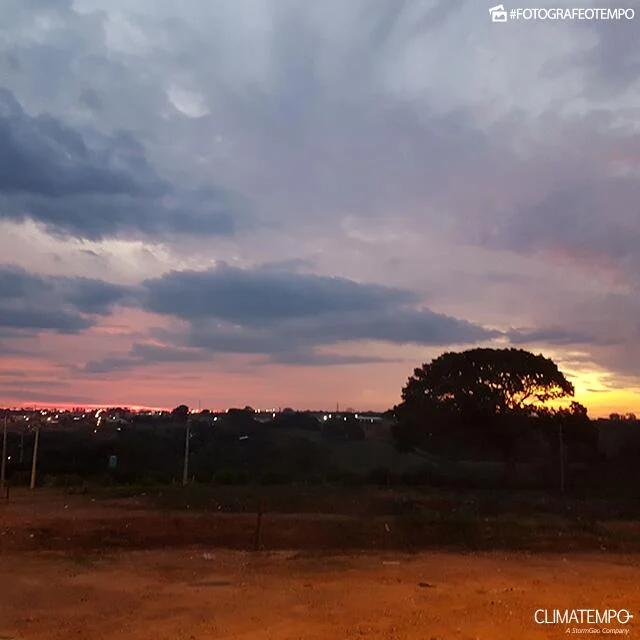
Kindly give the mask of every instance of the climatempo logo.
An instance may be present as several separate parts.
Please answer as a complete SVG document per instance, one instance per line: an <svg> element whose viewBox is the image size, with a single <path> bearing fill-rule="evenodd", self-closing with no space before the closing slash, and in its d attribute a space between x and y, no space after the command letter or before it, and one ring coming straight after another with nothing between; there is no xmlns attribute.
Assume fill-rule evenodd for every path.
<svg viewBox="0 0 640 640"><path fill-rule="evenodd" d="M595 634L628 636L630 632L629 625L635 616L627 609L537 609L533 616L536 624L543 625L567 625L566 634Z"/></svg>

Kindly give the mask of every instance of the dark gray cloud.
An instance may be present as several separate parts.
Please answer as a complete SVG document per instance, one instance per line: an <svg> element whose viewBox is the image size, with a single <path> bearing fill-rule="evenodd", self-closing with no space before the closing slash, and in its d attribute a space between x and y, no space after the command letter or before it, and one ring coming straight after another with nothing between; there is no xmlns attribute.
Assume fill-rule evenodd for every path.
<svg viewBox="0 0 640 640"><path fill-rule="evenodd" d="M625 3L622 7L635 10L635 18L630 20L600 21L594 21L591 26L596 36L596 45L583 60L595 81L591 86L591 93L613 92L617 94L627 89L640 78L640 51L638 47L638 36L639 32L638 21L640 17L640 2L633 0Z"/></svg>
<svg viewBox="0 0 640 640"><path fill-rule="evenodd" d="M211 355L198 350L146 343L135 343L129 352L118 356L110 356L99 360L91 361L82 366L75 368L76 373L98 375L112 373L157 364L179 364L211 360Z"/></svg>
<svg viewBox="0 0 640 640"><path fill-rule="evenodd" d="M344 278L334 278L292 273L281 270L244 270L227 266L222 266L208 271L193 271L171 272L159 278L143 282L146 294L143 304L147 310L190 320L213 319L248 325L278 322L286 318L299 318L324 316L328 314L355 312L366 313L410 303L415 303L419 300L414 293L372 284L360 284Z"/></svg>
<svg viewBox="0 0 640 640"><path fill-rule="evenodd" d="M39 197L0 198L6 217L17 221L32 219L43 224L51 234L64 237L69 235L94 241L112 237L133 238L174 239L178 236L230 236L237 230L237 223L233 212L237 205L234 198L221 192L212 194L204 192L197 204L190 204L195 198L193 194L157 200L149 200L124 196L72 196L56 201Z"/></svg>
<svg viewBox="0 0 640 640"><path fill-rule="evenodd" d="M130 352L88 363L81 371L98 374L163 362L186 362L206 359L216 354L246 354L265 355L269 363L318 365L360 364L390 361L376 356L327 353L320 349L346 342L369 341L383 343L427 345L466 344L492 340L503 334L471 323L418 307L419 297L406 290L290 271L279 265L243 270L223 265L207 271L170 272L161 278L145 281L136 292L141 309L161 315L172 316L186 322L183 330L155 329L149 335L161 344L136 344Z"/></svg>
<svg viewBox="0 0 640 640"><path fill-rule="evenodd" d="M51 233L95 240L111 237L134 236L159 237L233 234L247 215L246 204L240 195L211 186L178 190L159 178L147 158L143 145L130 133L119 131L108 137L95 131L84 135L54 117L46 115L33 117L27 114L9 90L0 88L0 218L16 221L32 219L42 224Z"/></svg>
<svg viewBox="0 0 640 640"><path fill-rule="evenodd" d="M130 298L132 292L129 288L94 279L45 276L41 276L29 273L22 268L10 266L0 266L0 326L21 334L42 330L49 330L61 333L79 333L93 326L96 321L95 316L110 314L116 305L126 303Z"/></svg>
<svg viewBox="0 0 640 640"><path fill-rule="evenodd" d="M76 277L56 281L63 300L82 313L88 314L105 315L109 314L115 306L132 299L132 293L127 287L93 279Z"/></svg>
<svg viewBox="0 0 640 640"><path fill-rule="evenodd" d="M142 305L145 310L177 317L188 322L188 329L182 334L171 335L160 331L155 334L158 338L213 352L270 354L278 361L299 358L322 362L322 357L312 351L314 347L352 341L371 341L398 344L442 345L475 343L501 337L501 333L461 320L418 307L420 297L409 291L357 282L342 278L332 278L268 268L243 270L225 266L199 272L172 272L160 278L143 283Z"/></svg>
<svg viewBox="0 0 640 640"><path fill-rule="evenodd" d="M544 344L556 346L586 346L599 344L600 345L612 342L602 335L592 334L578 330L567 329L559 327L548 327L550 328L527 329L515 329L505 333L511 344L517 345L524 344Z"/></svg>
<svg viewBox="0 0 640 640"><path fill-rule="evenodd" d="M343 355L331 353L323 353L301 346L301 350L295 350L293 345L276 344L277 338L265 339L258 343L247 336L244 340L240 339L235 343L212 339L207 343L198 346L207 348L188 348L154 344L136 343L130 351L120 356L110 356L99 360L91 361L82 366L74 368L75 374L106 375L159 364L179 364L215 362L215 355L211 352L242 354L258 354L263 353L265 357L254 361L252 366L261 366L275 364L307 366L332 366L393 363L397 360L373 356L351 355ZM268 353L270 348L276 349L273 353ZM172 336L180 340L185 337Z"/></svg>
<svg viewBox="0 0 640 640"><path fill-rule="evenodd" d="M27 380L22 377L18 377L14 380L1 378L0 382L0 388L8 388L15 387L23 389L43 389L45 390L49 388L70 388L70 383L61 380L41 379L35 379L31 378Z"/></svg>
<svg viewBox="0 0 640 640"><path fill-rule="evenodd" d="M0 325L18 330L22 333L37 330L50 330L65 334L72 334L79 333L91 327L94 323L89 319L75 313L58 310L41 309L30 307L15 309L3 305L0 309Z"/></svg>
<svg viewBox="0 0 640 640"><path fill-rule="evenodd" d="M51 403L75 403L79 405L88 405L96 403L96 399L82 395L76 395L73 393L61 391L57 393L52 393L36 389L23 388L5 387L0 384L0 399L7 399L12 405L31 402L38 403L44 402Z"/></svg>
<svg viewBox="0 0 640 640"><path fill-rule="evenodd" d="M93 146L79 133L53 117L46 115L34 117L27 114L9 90L0 87L0 193L25 193L56 198L69 195L98 193L105 194L148 195L166 191L166 187L157 177L148 162L141 146L130 134L120 133L112 137L94 135Z"/></svg>
<svg viewBox="0 0 640 640"><path fill-rule="evenodd" d="M277 364L307 366L338 366L368 364L387 364L399 361L397 360L373 356L345 355L321 353L313 351L306 352L296 352L275 354L263 361L255 364Z"/></svg>
<svg viewBox="0 0 640 640"><path fill-rule="evenodd" d="M186 333L173 338L185 344L212 352L229 353L253 353L272 354L274 361L281 362L299 357L305 360L315 360L317 354L307 357L309 348L315 346L328 346L346 342L368 341L401 345L419 345L428 346L458 344L470 344L492 340L502 336L501 332L489 330L477 325L426 310L415 310L398 306L390 310L380 309L356 312L320 314L304 318L283 318L276 322L267 317L260 328L260 316L244 323L232 325L213 321L192 323Z"/></svg>
<svg viewBox="0 0 640 640"><path fill-rule="evenodd" d="M640 233L640 186L635 178L618 178L601 176L590 180L582 180L560 186L552 192L546 194L535 204L518 210L494 239L510 249L527 252L549 249L562 249L589 259L605 258L619 263L628 258L639 257Z"/></svg>

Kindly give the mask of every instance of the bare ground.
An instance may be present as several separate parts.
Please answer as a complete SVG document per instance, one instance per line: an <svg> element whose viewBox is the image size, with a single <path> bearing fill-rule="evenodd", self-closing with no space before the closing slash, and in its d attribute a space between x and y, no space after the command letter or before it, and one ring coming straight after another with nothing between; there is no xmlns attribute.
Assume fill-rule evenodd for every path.
<svg viewBox="0 0 640 640"><path fill-rule="evenodd" d="M494 550L445 549L448 541L434 538L425 548L408 554L401 548L407 532L393 536L400 523L390 518L320 514L264 516L263 551L252 551L255 514L161 513L134 501L91 502L91 497L42 492L0 505L0 640L64 640L70 639L177 640L241 639L310 640L348 638L396 639L518 639L567 637L565 626L536 625L532 617L537 608L627 608L637 617L627 628L632 638L640 629L640 555L605 550L587 535L588 542L573 534L573 541L547 533L542 539L556 541L549 551L509 551L493 536ZM631 539L637 532L635 523L618 523L618 528L631 528Z"/></svg>
<svg viewBox="0 0 640 640"><path fill-rule="evenodd" d="M409 556L396 554L349 556L304 555L297 552L260 553L193 549L118 553L106 556L68 555L45 553L0 555L0 637L36 640L101 639L154 640L272 639L281 640L352 638L427 640L435 638L484 639L566 638L565 627L541 627L532 620L537 608L636 608L640 598L640 572L636 558L574 556L563 561L556 556L493 553L466 555L430 553Z"/></svg>

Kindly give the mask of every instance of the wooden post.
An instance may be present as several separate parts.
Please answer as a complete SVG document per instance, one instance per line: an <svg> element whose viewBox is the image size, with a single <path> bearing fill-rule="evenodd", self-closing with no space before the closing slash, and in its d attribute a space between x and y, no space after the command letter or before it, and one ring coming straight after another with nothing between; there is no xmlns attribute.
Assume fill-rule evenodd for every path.
<svg viewBox="0 0 640 640"><path fill-rule="evenodd" d="M560 460L560 490L563 495L565 492L565 466L564 451L563 432L563 428L561 423L559 426L559 438Z"/></svg>
<svg viewBox="0 0 640 640"><path fill-rule="evenodd" d="M190 446L189 439L190 441L190 426L188 421L186 427L185 446L184 461L182 483L185 487L188 483L189 462Z"/></svg>
<svg viewBox="0 0 640 640"><path fill-rule="evenodd" d="M36 483L37 456L38 454L39 432L40 430L39 425L36 429L35 434L34 447L32 459L32 464L31 477L30 488L31 490L35 489Z"/></svg>
<svg viewBox="0 0 640 640"><path fill-rule="evenodd" d="M261 500L258 505L257 519L255 532L254 539L254 551L258 551L263 548L262 541L262 528L263 508L263 504Z"/></svg>
<svg viewBox="0 0 640 640"><path fill-rule="evenodd" d="M7 450L7 427L8 417L5 411L4 420L3 432L2 451L2 458L0 470L0 491L5 490L6 478L6 472Z"/></svg>

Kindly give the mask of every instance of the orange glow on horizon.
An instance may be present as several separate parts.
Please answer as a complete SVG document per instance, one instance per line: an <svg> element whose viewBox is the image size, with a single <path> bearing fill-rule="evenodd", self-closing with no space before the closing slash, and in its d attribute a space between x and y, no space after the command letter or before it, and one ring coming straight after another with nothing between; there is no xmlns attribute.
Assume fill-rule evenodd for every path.
<svg viewBox="0 0 640 640"><path fill-rule="evenodd" d="M3 361L0 376L13 383L0 391L0 406L52 409L128 407L134 410L170 410L180 404L211 409L215 407L294 407L299 409L320 410L335 408L337 402L342 407L352 407L358 411L385 411L399 403L401 390L412 370L411 364L406 360L376 364L361 364L332 367L271 365L254 366L255 356L216 358L210 362L196 362L180 367L170 363L153 365L141 370L128 370L104 375L65 379L61 369L43 363L38 366L34 358ZM591 417L605 417L612 413L640 413L640 391L630 387L632 381L623 380L613 374L579 362L573 366L568 362L560 368L572 377L576 391L574 400L586 406ZM629 388L615 389L610 386L627 382ZM13 379L11 371L20 371L21 376ZM25 382L24 390L18 385L23 375ZM55 385L48 389L48 380L54 381ZM28 380L36 382L29 387Z"/></svg>

